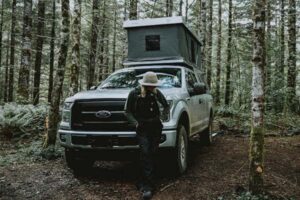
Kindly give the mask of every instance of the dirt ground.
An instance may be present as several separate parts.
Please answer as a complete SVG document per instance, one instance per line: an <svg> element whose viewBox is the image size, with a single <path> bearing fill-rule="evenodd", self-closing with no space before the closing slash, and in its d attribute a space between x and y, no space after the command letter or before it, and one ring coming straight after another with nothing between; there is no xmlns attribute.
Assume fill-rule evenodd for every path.
<svg viewBox="0 0 300 200"><path fill-rule="evenodd" d="M11 199L15 200L32 199L68 199L72 200L77 199L85 199L89 200L96 199L140 199L140 195L135 186L135 183L138 177L138 168L134 162L97 162L93 169L89 174L80 176L74 176L66 166L63 157L55 160L34 162L35 163L12 164L0 167L0 199L6 200ZM187 199L234 199L233 194L245 191L247 187L248 173L248 137L238 137L231 135L217 136L213 145L208 147L202 147L196 139L190 143L191 147L190 157L192 161L186 174L179 177L168 176L168 168L162 166L158 169L156 178L157 190L153 198L165 200L178 199L182 200ZM300 199L300 136L292 137L270 137L266 138L265 170L265 183L266 191L273 197L270 199Z"/></svg>

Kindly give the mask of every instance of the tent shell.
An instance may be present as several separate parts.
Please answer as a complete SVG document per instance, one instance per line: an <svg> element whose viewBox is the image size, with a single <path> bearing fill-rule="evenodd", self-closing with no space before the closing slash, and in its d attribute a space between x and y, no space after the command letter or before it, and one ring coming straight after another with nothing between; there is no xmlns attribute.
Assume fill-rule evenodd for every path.
<svg viewBox="0 0 300 200"><path fill-rule="evenodd" d="M126 66L149 65L156 64L170 64L183 65L191 68L194 67L201 69L201 44L197 36L186 26L182 17L167 17L163 18L146 19L132 20L125 21L123 27L127 30L128 36L128 55L123 64Z"/></svg>

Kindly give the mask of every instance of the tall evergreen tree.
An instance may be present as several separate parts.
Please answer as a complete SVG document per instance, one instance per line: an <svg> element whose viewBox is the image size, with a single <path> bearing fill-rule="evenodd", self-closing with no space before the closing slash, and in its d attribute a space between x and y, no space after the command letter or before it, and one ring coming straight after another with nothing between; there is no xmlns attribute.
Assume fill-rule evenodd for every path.
<svg viewBox="0 0 300 200"><path fill-rule="evenodd" d="M225 92L225 105L229 105L230 100L231 88L231 60L232 54L231 56L232 42L232 0L229 0L228 20L228 36L227 49L227 53L226 70L226 75Z"/></svg>
<svg viewBox="0 0 300 200"><path fill-rule="evenodd" d="M15 43L16 25L16 14L15 16L16 8L16 0L13 0L12 3L11 25L10 48L10 62L9 71L8 90L8 96L7 98L8 102L12 102L13 101L14 85L14 76L15 58Z"/></svg>
<svg viewBox="0 0 300 200"><path fill-rule="evenodd" d="M207 57L206 63L207 75L207 83L209 87L211 86L211 82L212 60L212 31L213 27L212 26L213 20L212 15L213 17L213 0L209 0L209 10L207 23L208 27L207 36L207 47L206 49L207 53L206 57Z"/></svg>
<svg viewBox="0 0 300 200"><path fill-rule="evenodd" d="M29 78L30 74L31 58L31 42L32 34L31 36L32 22L32 0L24 0L24 4L23 25L22 45L21 60L21 65L19 70L18 89L17 94L18 92L18 96L19 101L24 102L28 102L29 94Z"/></svg>
<svg viewBox="0 0 300 200"><path fill-rule="evenodd" d="M54 56L55 44L55 35L56 21L55 23L56 17L56 0L52 0L52 17L51 32L50 49L50 58L49 75L48 92L48 102L50 103L52 98L51 93L52 95L53 85L53 76L54 66L54 62L55 54Z"/></svg>
<svg viewBox="0 0 300 200"><path fill-rule="evenodd" d="M138 0L130 0L130 4L129 15L129 19L133 20L138 18L137 10Z"/></svg>
<svg viewBox="0 0 300 200"><path fill-rule="evenodd" d="M79 82L80 61L80 46L81 26L81 0L74 0L74 16L72 24L72 55L71 74L70 94L71 95L72 95L78 92Z"/></svg>
<svg viewBox="0 0 300 200"><path fill-rule="evenodd" d="M249 180L249 189L255 194L261 193L263 189L263 180L264 164L263 160L264 146L264 79L265 57L265 0L255 0L253 7L253 51L252 62L253 66L252 85L252 125L250 141L250 157Z"/></svg>
<svg viewBox="0 0 300 200"><path fill-rule="evenodd" d="M296 99L296 78L297 74L296 69L296 5L295 0L289 0L288 11L288 65L287 86L287 107L288 105L290 111L300 111L299 104Z"/></svg>
<svg viewBox="0 0 300 200"><path fill-rule="evenodd" d="M37 5L38 9L37 29L36 49L36 53L34 69L34 79L33 98L33 104L36 105L39 103L40 83L41 72L42 56L44 38L44 34L45 14L45 0L39 0Z"/></svg>
<svg viewBox="0 0 300 200"><path fill-rule="evenodd" d="M220 89L221 71L221 64L222 66L221 58L222 40L222 4L221 0L218 0L218 29L217 34L218 38L217 47L217 60L216 69L216 97L215 95L216 103L219 104L220 102Z"/></svg>
<svg viewBox="0 0 300 200"><path fill-rule="evenodd" d="M201 17L200 30L200 41L202 45L201 54L201 66L204 72L206 68L205 64L206 56L206 23L206 0L197 0L201 2L201 8L200 13Z"/></svg>
<svg viewBox="0 0 300 200"><path fill-rule="evenodd" d="M93 0L92 17L92 22L91 33L90 44L89 57L89 61L87 77L87 89L94 85L95 68L96 62L97 47L98 41L98 31L97 27L99 23L99 0Z"/></svg>
<svg viewBox="0 0 300 200"><path fill-rule="evenodd" d="M69 38L69 34L70 30L69 29L70 23L69 4L69 0L62 0L61 2L62 24L61 35L60 50L58 59L57 68L52 94L52 99L50 107L49 116L49 125L46 139L45 143L45 147L47 147L51 145L55 145L56 140L56 136L58 123L60 119L59 110L60 101L64 79L66 61L68 52Z"/></svg>

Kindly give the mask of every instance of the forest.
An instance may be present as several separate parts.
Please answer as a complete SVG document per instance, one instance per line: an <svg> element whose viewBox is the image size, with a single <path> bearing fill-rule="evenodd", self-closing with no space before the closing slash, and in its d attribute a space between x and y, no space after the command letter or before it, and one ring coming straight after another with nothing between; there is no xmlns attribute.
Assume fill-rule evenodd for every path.
<svg viewBox="0 0 300 200"><path fill-rule="evenodd" d="M88 90L93 86L97 86L112 73L125 67L123 63L128 53L128 40L126 30L122 27L125 20L182 16L186 25L199 37L201 44L201 66L214 101L214 117L213 130L215 137L213 145L208 147L198 146L197 139L191 142L191 157L197 160L192 163L187 173L178 178L165 176L157 177L159 188L155 199L300 199L300 193L300 25L300 1L292 0L117 0L1 0L0 11L0 198L7 199L62 199L139 199L132 183L136 178L135 167L130 163L109 162L99 163L92 173L82 177L74 177L65 167L62 148L57 140L57 131L64 100L80 91ZM161 173L165 173L168 169L162 169ZM46 186L39 187L41 183Z"/></svg>

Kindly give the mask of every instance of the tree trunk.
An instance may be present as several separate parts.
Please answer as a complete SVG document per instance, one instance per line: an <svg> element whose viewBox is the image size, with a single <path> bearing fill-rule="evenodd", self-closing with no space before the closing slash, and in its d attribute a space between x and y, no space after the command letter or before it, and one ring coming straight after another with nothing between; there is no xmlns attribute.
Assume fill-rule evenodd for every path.
<svg viewBox="0 0 300 200"><path fill-rule="evenodd" d="M255 194L260 194L263 190L263 178L264 166L263 162L264 142L264 101L264 78L265 56L265 0L255 0L253 7L254 7L253 14L253 52L252 61L253 65L252 88L252 127L250 141L250 157L249 180L249 190Z"/></svg>
<svg viewBox="0 0 300 200"><path fill-rule="evenodd" d="M217 37L218 35L217 52L217 64L216 69L217 67L216 78L216 103L219 104L220 104L220 85L221 63L221 57L222 39L222 5L221 0L218 0L219 5L218 10L218 30Z"/></svg>
<svg viewBox="0 0 300 200"><path fill-rule="evenodd" d="M173 14L173 0L166 0L166 17L171 17Z"/></svg>
<svg viewBox="0 0 300 200"><path fill-rule="evenodd" d="M225 105L229 105L230 100L231 86L231 56L232 38L232 0L229 0L229 11L228 11L229 16L228 23L228 35L227 52L227 56L226 69L226 73L225 98Z"/></svg>
<svg viewBox="0 0 300 200"><path fill-rule="evenodd" d="M287 105L290 111L295 112L295 111L299 111L299 102L297 102L296 95L296 78L297 74L296 69L296 5L295 0L289 0L288 17L288 65L287 86Z"/></svg>
<svg viewBox="0 0 300 200"><path fill-rule="evenodd" d="M205 64L206 56L206 24L206 0L201 0L201 9L200 13L201 17L200 32L200 41L202 45L201 54L201 66L204 72L206 68Z"/></svg>
<svg viewBox="0 0 300 200"><path fill-rule="evenodd" d="M180 0L179 3L179 14L177 15L182 16L182 12L183 0Z"/></svg>
<svg viewBox="0 0 300 200"><path fill-rule="evenodd" d="M271 22L272 18L271 3L269 0L266 5L266 20L267 24L266 41L266 60L265 81L264 85L265 85L265 107L265 111L270 110L271 106L270 102L271 98L270 99L271 93L270 95L271 83L271 42Z"/></svg>
<svg viewBox="0 0 300 200"><path fill-rule="evenodd" d="M34 80L33 99L33 104L36 105L39 103L40 82L41 73L40 75L41 69L42 58L43 44L44 31L45 17L45 0L39 0L38 3L37 8L38 6L38 15L37 32L36 51L35 67L34 74Z"/></svg>
<svg viewBox="0 0 300 200"><path fill-rule="evenodd" d="M52 99L50 107L49 116L49 124L46 141L45 142L45 147L47 147L51 145L55 145L56 139L56 135L58 126L58 122L60 121L59 109L61 93L62 93L62 88L64 80L64 75L67 55L68 51L69 39L69 28L70 24L69 15L69 0L62 0L61 3L62 22L61 37L60 50L58 59L57 68L54 85L52 93Z"/></svg>
<svg viewBox="0 0 300 200"><path fill-rule="evenodd" d="M5 76L4 91L4 102L8 102L8 93L9 77L9 52L10 48L9 43L9 33L7 33L7 42L6 57L5 72Z"/></svg>
<svg viewBox="0 0 300 200"><path fill-rule="evenodd" d="M105 67L106 69L105 62L105 40L108 39L104 36L106 36L107 28L106 12L106 0L103 0L103 6L102 15L100 21L101 25L100 38L100 45L99 60L100 64L99 67L98 80L99 82L103 80L105 77Z"/></svg>
<svg viewBox="0 0 300 200"><path fill-rule="evenodd" d="M70 93L69 96L73 95L78 92L79 82L80 59L80 45L81 25L81 0L74 0L74 17L72 25L72 39L73 43L72 52L72 56L71 75Z"/></svg>
<svg viewBox="0 0 300 200"><path fill-rule="evenodd" d="M212 58L212 23L213 17L212 19L213 11L213 0L209 0L209 4L208 25L208 29L207 46L206 50L207 52L207 63L206 67L207 71L207 83L210 89L211 85L211 71L212 66L211 62Z"/></svg>
<svg viewBox="0 0 300 200"><path fill-rule="evenodd" d="M133 20L138 18L137 15L137 8L138 0L130 0L130 6L129 13L130 11L129 15L129 19Z"/></svg>
<svg viewBox="0 0 300 200"><path fill-rule="evenodd" d="M50 60L49 79L48 96L48 102L50 103L52 99L52 96L51 96L53 88L53 79L54 63L54 59L55 41L55 32L56 8L56 0L52 0L52 21L51 34L50 51Z"/></svg>
<svg viewBox="0 0 300 200"><path fill-rule="evenodd" d="M114 17L113 32L113 45L112 60L112 72L114 72L116 68L116 42L117 26L116 28L117 24L117 11L118 7L117 5L117 1L115 0L114 3L115 7L114 5Z"/></svg>
<svg viewBox="0 0 300 200"><path fill-rule="evenodd" d="M18 88L18 92L17 90L18 95L17 98L19 102L28 103L29 95L29 81L31 62L31 40L32 34L31 36L32 20L32 0L24 0L24 4L23 25L22 45L21 60L21 65L19 71Z"/></svg>
<svg viewBox="0 0 300 200"><path fill-rule="evenodd" d="M97 49L98 35L98 31L97 26L99 23L99 0L93 0L93 6L92 10L93 14L92 21L91 35L90 44L89 63L87 77L87 89L91 89L89 88L94 85L94 81L96 60Z"/></svg>
<svg viewBox="0 0 300 200"><path fill-rule="evenodd" d="M10 48L10 61L9 72L8 89L8 102L12 102L13 101L14 83L14 65L15 59L14 61L15 49L15 43L16 21L16 14L15 16L16 8L16 0L13 0L12 5L11 25Z"/></svg>
<svg viewBox="0 0 300 200"><path fill-rule="evenodd" d="M1 17L0 30L0 79L1 77L0 84L0 90L3 91L5 90L4 85L4 79L2 79L2 74L1 72L3 71L2 68L2 43L3 27L3 21L4 5L4 0L2 0L1 5ZM3 96L4 92L3 94L1 91L0 96L0 103Z"/></svg>

